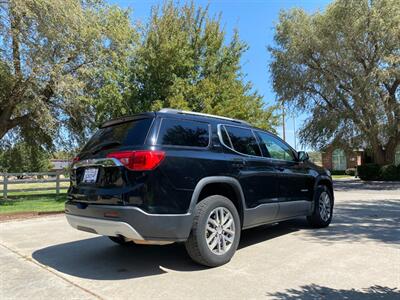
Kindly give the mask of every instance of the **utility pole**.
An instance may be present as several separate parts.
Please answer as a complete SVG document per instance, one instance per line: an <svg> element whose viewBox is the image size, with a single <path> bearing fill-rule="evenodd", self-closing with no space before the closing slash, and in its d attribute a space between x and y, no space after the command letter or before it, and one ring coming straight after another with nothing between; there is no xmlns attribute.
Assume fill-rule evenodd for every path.
<svg viewBox="0 0 400 300"><path fill-rule="evenodd" d="M295 116L293 113L293 118L294 134L294 147L297 151L296 133L296 121Z"/></svg>
<svg viewBox="0 0 400 300"><path fill-rule="evenodd" d="M285 121L285 112L284 101L282 98L282 114L283 120L282 124L283 130L283 140L286 141L286 136Z"/></svg>

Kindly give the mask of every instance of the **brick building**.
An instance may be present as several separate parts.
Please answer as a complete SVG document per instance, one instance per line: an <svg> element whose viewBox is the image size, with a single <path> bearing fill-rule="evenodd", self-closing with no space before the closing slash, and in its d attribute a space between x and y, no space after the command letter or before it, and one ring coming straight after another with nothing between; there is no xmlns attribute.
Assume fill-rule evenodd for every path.
<svg viewBox="0 0 400 300"><path fill-rule="evenodd" d="M373 162L373 158L366 153L368 152L363 149L354 149L356 150L348 149L332 144L325 148L321 151L322 161L322 166L327 169L331 170L340 171L346 170L348 168L354 168L359 165ZM396 149L394 165L400 165L400 144L399 144Z"/></svg>
<svg viewBox="0 0 400 300"><path fill-rule="evenodd" d="M349 168L354 168L359 165L365 163L367 158L363 149L359 149L355 150L347 149L332 145L326 147L322 152L322 164L324 168L331 170L335 170L343 171Z"/></svg>

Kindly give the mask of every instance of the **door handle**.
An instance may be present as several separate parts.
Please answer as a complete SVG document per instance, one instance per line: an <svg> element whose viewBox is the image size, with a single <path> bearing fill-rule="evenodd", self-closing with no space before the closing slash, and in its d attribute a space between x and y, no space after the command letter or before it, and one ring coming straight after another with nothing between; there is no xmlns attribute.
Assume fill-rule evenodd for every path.
<svg viewBox="0 0 400 300"><path fill-rule="evenodd" d="M232 163L232 166L238 168L243 168L246 164L245 160L241 159L234 159Z"/></svg>
<svg viewBox="0 0 400 300"><path fill-rule="evenodd" d="M286 169L285 168L281 167L276 167L277 170L282 172Z"/></svg>

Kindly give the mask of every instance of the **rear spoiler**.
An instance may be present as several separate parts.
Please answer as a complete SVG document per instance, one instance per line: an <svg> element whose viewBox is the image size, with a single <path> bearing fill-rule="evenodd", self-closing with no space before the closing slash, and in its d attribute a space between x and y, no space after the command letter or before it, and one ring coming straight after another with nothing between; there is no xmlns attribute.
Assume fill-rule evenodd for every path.
<svg viewBox="0 0 400 300"><path fill-rule="evenodd" d="M100 126L99 128L103 128L123 123L132 121L146 118L150 118L155 117L156 114L153 112L145 112L147 113L136 114L138 115L126 116L114 119L107 121Z"/></svg>

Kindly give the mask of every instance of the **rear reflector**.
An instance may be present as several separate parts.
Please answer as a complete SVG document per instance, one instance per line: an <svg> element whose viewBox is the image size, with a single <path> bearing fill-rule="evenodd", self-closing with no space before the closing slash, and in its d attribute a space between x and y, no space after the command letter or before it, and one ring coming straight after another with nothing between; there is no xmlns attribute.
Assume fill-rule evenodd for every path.
<svg viewBox="0 0 400 300"><path fill-rule="evenodd" d="M110 212L106 212L104 213L104 217L116 218L120 216L119 215L118 212L112 211Z"/></svg>
<svg viewBox="0 0 400 300"><path fill-rule="evenodd" d="M157 167L162 161L165 157L165 152L161 151L153 150L142 150L138 151L122 151L109 153L107 156L109 158L115 158L119 160L125 167L131 170L138 171L144 171L151 170Z"/></svg>

